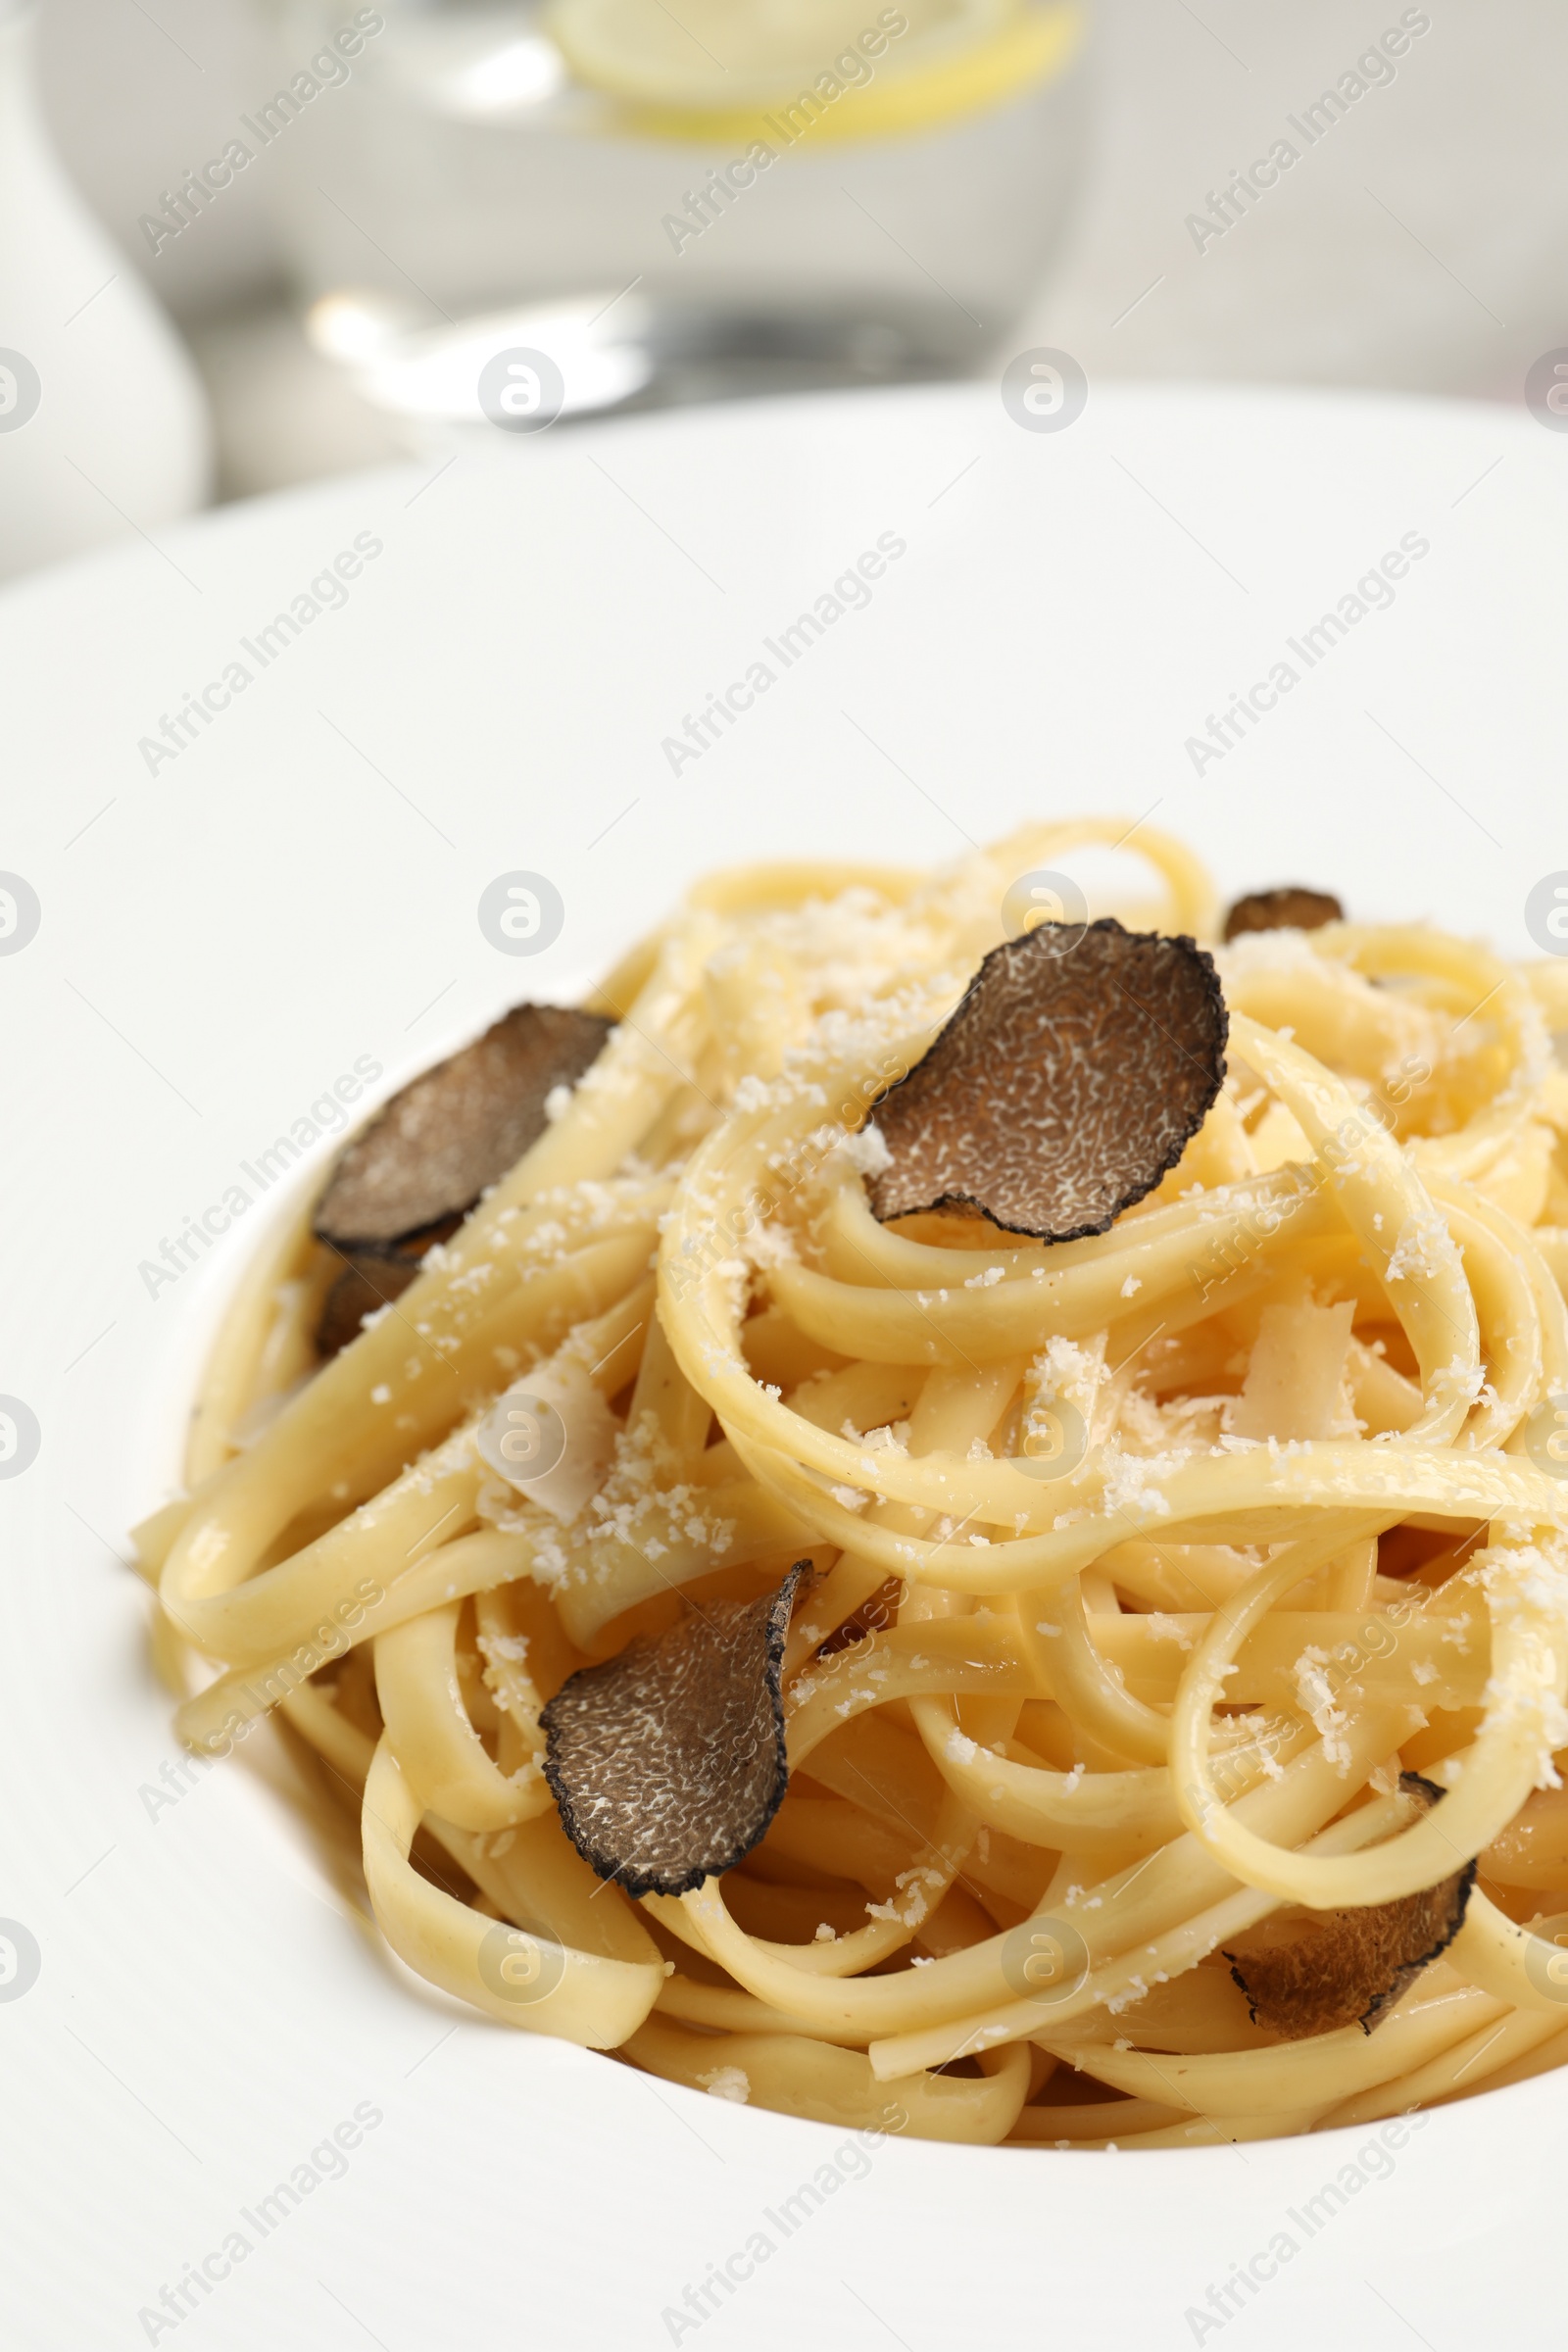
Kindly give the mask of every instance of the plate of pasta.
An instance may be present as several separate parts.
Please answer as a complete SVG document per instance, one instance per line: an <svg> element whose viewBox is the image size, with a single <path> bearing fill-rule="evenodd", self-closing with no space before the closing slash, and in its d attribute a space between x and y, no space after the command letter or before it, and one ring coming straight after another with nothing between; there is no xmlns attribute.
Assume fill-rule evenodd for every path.
<svg viewBox="0 0 1568 2352"><path fill-rule="evenodd" d="M1365 2126L1522 2081L1568 2057L1568 1082L1549 1042L1568 1017L1562 965L1513 966L1434 927L1347 921L1332 894L1280 886L1220 911L1198 861L1153 827L1099 817L1032 827L943 871L766 864L711 873L573 1009L526 1003L385 1103L241 1276L202 1380L183 1494L136 1535L167 1636L205 1664L177 1727L197 1754L222 1755L276 1709L356 1821L375 1924L410 1969L499 2024L596 2049L670 2082L838 2128L1045 2152L1181 2149ZM1130 846L1149 868L1149 905L1094 917L1066 863L1089 842Z"/></svg>
<svg viewBox="0 0 1568 2352"><path fill-rule="evenodd" d="M1504 708L1510 776L1549 772L1554 670L1538 538L1550 451L1531 421L1405 404L1099 389L1068 435L1024 434L990 390L956 389L658 419L226 511L173 539L37 583L0 614L13 671L53 682L17 713L16 767L59 782L19 816L0 881L0 955L14 1054L0 1437L7 1837L0 1854L0 2033L12 2108L4 2176L27 2342L598 2346L996 2343L1149 2344L1464 2341L1552 2309L1551 2218L1568 2090L1568 956L1544 794L1480 789ZM300 588L368 530L384 553L206 726L195 688ZM67 2176L96 2216L89 2265L37 2190ZM98 647L90 692L60 664Z"/></svg>

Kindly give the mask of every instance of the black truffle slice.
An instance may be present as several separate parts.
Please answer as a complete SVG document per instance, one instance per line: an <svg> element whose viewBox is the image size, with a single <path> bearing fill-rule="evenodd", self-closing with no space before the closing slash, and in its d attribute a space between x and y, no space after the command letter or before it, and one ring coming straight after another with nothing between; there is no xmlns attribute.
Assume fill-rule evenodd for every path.
<svg viewBox="0 0 1568 2352"><path fill-rule="evenodd" d="M1335 895L1293 884L1244 896L1234 903L1226 915L1223 937L1227 943L1244 933L1285 928L1315 929L1344 919L1344 906Z"/></svg>
<svg viewBox="0 0 1568 2352"><path fill-rule="evenodd" d="M988 954L970 989L925 1056L875 1105L874 1120L892 1159L868 1184L870 1206L881 1221L930 1209L978 1209L1003 1229L1055 1242L1099 1234L1158 1182L1199 1129L1223 1081L1228 1019L1213 961L1191 938L1129 933L1111 917L1084 926L1044 923Z"/></svg>
<svg viewBox="0 0 1568 2352"><path fill-rule="evenodd" d="M323 1302L316 1336L317 1352L325 1361L358 1337L364 1319L384 1304L396 1299L412 1283L420 1269L420 1252L395 1255L357 1252L347 1256Z"/></svg>
<svg viewBox="0 0 1568 2352"><path fill-rule="evenodd" d="M612 1024L603 1016L557 1006L518 1004L478 1039L402 1089L342 1153L316 1212L316 1236L346 1252L393 1253L439 1237L430 1229L465 1215L486 1189L498 1181L545 1129L547 1097L557 1085L574 1083L595 1060Z"/></svg>
<svg viewBox="0 0 1568 2352"><path fill-rule="evenodd" d="M709 1602L694 1608L658 1640L635 1639L618 1656L571 1675L540 1714L547 1737L545 1772L572 1843L602 1879L615 1881L631 1894L680 1894L732 1868L762 1839L784 1795L788 1780L780 1669L794 1595L810 1563L800 1562L775 1592L752 1602Z"/></svg>
<svg viewBox="0 0 1568 2352"><path fill-rule="evenodd" d="M1290 2039L1331 2033L1358 2022L1366 2033L1397 2003L1423 1969L1442 1954L1462 1925L1477 1865L1474 1861L1430 1888L1382 1904L1319 1912L1301 1910L1268 1922L1224 1956L1257 2025ZM1403 1774L1399 1785L1428 1810L1443 1792L1417 1775Z"/></svg>

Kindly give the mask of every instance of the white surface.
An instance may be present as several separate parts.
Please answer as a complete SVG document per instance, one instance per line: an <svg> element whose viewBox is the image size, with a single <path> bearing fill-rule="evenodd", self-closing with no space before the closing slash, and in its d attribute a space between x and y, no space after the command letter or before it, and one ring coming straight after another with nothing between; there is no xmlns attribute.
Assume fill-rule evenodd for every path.
<svg viewBox="0 0 1568 2352"><path fill-rule="evenodd" d="M140 277L123 269L112 244L63 175L45 132L33 65L38 12L29 5L0 21L0 342L25 359L35 375L36 411L17 425L22 409L13 396L0 422L0 577L19 574L147 525L171 521L206 503L210 488L210 437L205 399L193 367Z"/></svg>
<svg viewBox="0 0 1568 2352"><path fill-rule="evenodd" d="M152 1819L140 1794L175 1747L139 1647L142 1598L112 1551L172 1478L181 1407L205 1328L266 1213L254 1208L221 1252L151 1299L136 1266L364 1053L397 1081L514 1000L599 965L700 866L758 852L942 858L1034 811L1151 808L1211 857L1227 889L1294 878L1344 886L1354 911L1434 914L1519 951L1529 884L1565 862L1559 773L1563 443L1503 414L1364 402L1100 392L1066 434L1026 435L978 390L713 413L463 455L440 478L382 473L212 518L0 599L0 656L11 691L0 864L27 875L43 902L39 936L0 969L8 1063L0 1379L43 1423L39 1460L0 1493L0 1914L26 1922L44 1952L37 1985L0 2010L0 2215L17 2344L51 2352L145 2343L137 2314L365 2099L385 2123L163 2343L429 2352L466 2341L640 2352L673 2340L662 2317L840 2142L837 2133L694 2095L465 2014L407 1978L348 1922L307 1839L244 1762L223 1765ZM684 2344L943 2347L1173 2351L1196 2340L1186 2318L1363 2143L1342 2136L1143 2158L890 2144ZM1549 2079L1442 2113L1220 2332L1240 2345L1452 2352L1558 2310L1557 2226L1568 2084ZM1390 611L1370 615L1226 760L1194 779L1183 741L1408 530L1431 540ZM908 542L878 587L677 782L660 742L885 531ZM364 530L385 551L192 748L149 777L136 742ZM564 936L536 964L498 956L474 919L484 884L515 867L549 873L566 900Z"/></svg>
<svg viewBox="0 0 1568 2352"><path fill-rule="evenodd" d="M1077 236L1060 277L1043 289L1018 338L1068 347L1091 373L1351 384L1517 400L1526 368L1562 339L1560 253L1568 226L1568 154L1555 112L1568 63L1568 14L1552 0L1449 0L1426 10L1344 0L1262 8L1242 0L1099 0L1099 92L1094 158ZM1311 146L1288 122L1338 84L1386 31L1416 13L1431 23L1398 61L1396 79L1371 87ZM1299 157L1246 217L1199 250L1186 218L1283 136Z"/></svg>

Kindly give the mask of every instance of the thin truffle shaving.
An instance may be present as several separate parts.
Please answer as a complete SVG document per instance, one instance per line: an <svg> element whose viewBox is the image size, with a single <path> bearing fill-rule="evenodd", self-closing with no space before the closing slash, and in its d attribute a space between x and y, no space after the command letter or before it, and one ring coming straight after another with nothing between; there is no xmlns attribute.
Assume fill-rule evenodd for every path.
<svg viewBox="0 0 1568 2352"><path fill-rule="evenodd" d="M1082 927L1044 923L988 954L973 984L928 1053L876 1105L875 1125L891 1158L868 1187L873 1212L884 1222L921 1210L976 1209L1004 1230L1055 1241L1098 1235L1156 1185L1200 1127L1223 1081L1227 1018L1212 959L1189 938L1128 933L1111 917Z"/></svg>
<svg viewBox="0 0 1568 2352"><path fill-rule="evenodd" d="M1462 1926L1477 1871L1473 1860L1437 1884L1392 1901L1350 1909L1281 1915L1256 1932L1248 1945L1225 1948L1235 1982L1246 1995L1252 2022L1289 2039L1333 2033L1355 2023L1368 2032L1394 2009L1428 1965L1443 1954ZM1418 1775L1404 1774L1399 1785L1427 1812L1443 1792Z"/></svg>
<svg viewBox="0 0 1568 2352"><path fill-rule="evenodd" d="M400 1298L416 1278L426 1250L452 1234L474 1203L545 1130L553 1091L573 1084L597 1056L612 1024L601 1015L557 1006L524 1004L514 1007L483 1035L403 1088L345 1149L318 1206L313 1230L345 1260L322 1307L316 1340L321 1357L331 1357L356 1337L365 1319Z"/></svg>
<svg viewBox="0 0 1568 2352"><path fill-rule="evenodd" d="M596 1873L633 1894L681 1894L731 1869L761 1840L783 1798L788 1780L781 1686L782 1658L796 1590L809 1563L794 1567L776 1592L750 1602L714 1601L694 1607L657 1641L636 1640L613 1658L570 1676L540 1716L548 1740L544 1769L568 1837Z"/></svg>
<svg viewBox="0 0 1568 2352"><path fill-rule="evenodd" d="M1302 885L1285 885L1243 896L1231 906L1225 918L1222 937L1227 944L1244 933L1286 928L1312 930L1344 920L1344 909L1337 896Z"/></svg>
<svg viewBox="0 0 1568 2352"><path fill-rule="evenodd" d="M406 1086L344 1151L316 1212L317 1236L345 1250L391 1250L466 1213L484 1191L497 1182L545 1129L552 1090L572 1084L597 1057L612 1025L606 1017L569 1008L526 1004L514 1007L483 1035Z"/></svg>
<svg viewBox="0 0 1568 2352"><path fill-rule="evenodd" d="M336 1354L357 1337L366 1319L399 1298L418 1275L422 1250L410 1246L405 1253L393 1254L368 1250L349 1252L325 1298L316 1333L316 1348L324 1360Z"/></svg>

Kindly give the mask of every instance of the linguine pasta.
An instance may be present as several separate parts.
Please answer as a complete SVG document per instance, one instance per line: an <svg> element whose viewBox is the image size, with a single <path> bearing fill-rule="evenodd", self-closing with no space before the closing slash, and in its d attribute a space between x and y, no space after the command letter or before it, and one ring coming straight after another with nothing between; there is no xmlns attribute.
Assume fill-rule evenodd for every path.
<svg viewBox="0 0 1568 2352"><path fill-rule="evenodd" d="M1036 827L941 874L803 863L714 874L590 1000L618 1025L536 1143L341 1353L318 1367L311 1336L336 1263L303 1209L240 1283L196 1401L185 1494L138 1532L167 1644L208 1664L178 1722L193 1747L222 1754L272 1711L320 1757L325 1785L360 1815L369 1903L405 1962L493 2019L608 2051L668 2080L807 2117L962 2141L1162 2148L1356 2124L1515 2081L1568 2056L1568 1082L1550 1041L1568 1022L1568 967L1517 968L1434 928L1337 922L1214 947L1230 1023L1225 1083L1176 1166L1101 1235L1050 1245L952 1210L876 1220L866 1186L887 1158L873 1105L930 1047L1008 924L1019 882L1127 829L1091 820ZM542 1713L568 1677L699 1610L768 1594L807 1560L782 1665L789 1787L760 1844L689 1892L629 1898L567 1839L546 1775ZM1330 1979L1381 1909L1451 1881L1463 1925L1373 2016L1307 2033L1251 2003L1248 1954L1306 1937ZM1137 828L1153 895L1129 925L1215 940L1207 879L1178 843ZM497 1470L497 1401L521 1384L552 1402L567 1450L553 1494Z"/></svg>

